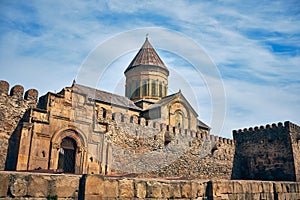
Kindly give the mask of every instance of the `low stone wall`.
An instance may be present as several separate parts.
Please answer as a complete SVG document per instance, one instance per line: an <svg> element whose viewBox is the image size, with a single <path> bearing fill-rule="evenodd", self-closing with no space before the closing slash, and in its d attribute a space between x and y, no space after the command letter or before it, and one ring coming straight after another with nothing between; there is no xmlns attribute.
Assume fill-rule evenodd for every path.
<svg viewBox="0 0 300 200"><path fill-rule="evenodd" d="M102 199L110 198L114 199L118 198L125 199L135 199L133 198L142 199L182 199L199 198L197 197L205 198L208 181L188 180L177 180L155 179L124 178L118 178L106 177L95 175L88 175L84 177L85 187L83 197L86 199Z"/></svg>
<svg viewBox="0 0 300 200"><path fill-rule="evenodd" d="M203 199L212 200L263 199L288 200L300 199L300 182L279 182L271 181L217 180L211 181L205 180L148 179L144 178L122 177L109 177L98 175L75 175L53 174L13 172L0 172L0 199L59 199L63 200L70 199L89 199L87 200L100 199Z"/></svg>
<svg viewBox="0 0 300 200"><path fill-rule="evenodd" d="M286 200L293 200L300 199L300 182L282 182L268 181L236 180L222 180L220 181L212 181L208 199L219 200L228 199L232 200L243 199L265 199Z"/></svg>
<svg viewBox="0 0 300 200"><path fill-rule="evenodd" d="M51 174L39 173L17 172L0 172L0 199L53 199L51 200L58 199L77 199L78 195L80 179L81 179L81 175L73 175Z"/></svg>

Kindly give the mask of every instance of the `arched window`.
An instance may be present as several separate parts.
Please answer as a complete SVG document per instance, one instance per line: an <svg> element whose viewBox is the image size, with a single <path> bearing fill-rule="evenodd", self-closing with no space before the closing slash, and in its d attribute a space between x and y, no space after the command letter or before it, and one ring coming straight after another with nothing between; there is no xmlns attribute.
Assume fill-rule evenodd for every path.
<svg viewBox="0 0 300 200"><path fill-rule="evenodd" d="M102 108L103 110L103 118L106 118L107 112L108 111L104 108Z"/></svg>
<svg viewBox="0 0 300 200"><path fill-rule="evenodd" d="M159 96L162 97L163 95L163 86L161 82L159 85Z"/></svg>
<svg viewBox="0 0 300 200"><path fill-rule="evenodd" d="M146 96L147 94L147 82L145 81L143 81L143 96Z"/></svg>
<svg viewBox="0 0 300 200"><path fill-rule="evenodd" d="M152 96L156 96L156 86L155 81L152 81Z"/></svg>
<svg viewBox="0 0 300 200"><path fill-rule="evenodd" d="M182 112L183 111L177 110L177 112L176 110L174 114L175 114L174 118L175 116L175 124L173 124L179 128L185 128L183 127L184 125L184 116Z"/></svg>

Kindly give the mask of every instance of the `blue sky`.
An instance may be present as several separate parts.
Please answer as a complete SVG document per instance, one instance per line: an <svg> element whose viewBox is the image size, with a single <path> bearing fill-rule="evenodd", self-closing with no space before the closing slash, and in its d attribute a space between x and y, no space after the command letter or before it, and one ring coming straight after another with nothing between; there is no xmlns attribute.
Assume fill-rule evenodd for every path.
<svg viewBox="0 0 300 200"><path fill-rule="evenodd" d="M199 44L218 69L224 85L226 97L226 113L223 130L215 132L213 126L212 133L231 138L231 130L241 128L288 120L300 125L300 8L298 0L266 1L262 0L254 1L221 0L217 1L101 1L94 0L84 1L51 0L31 1L1 0L0 5L0 78L8 81L12 85L19 84L24 85L25 89L34 88L38 89L41 95L49 91L57 92L66 86L71 85L72 81L78 74L83 63L94 49L105 41L123 32L146 27L161 27L184 35ZM180 88L186 96L198 110L200 119L211 125L212 107L210 92L201 78L195 77L190 63L180 56L162 50L158 50L161 57L172 72L170 79L170 92L176 92ZM138 49L145 39L145 35L139 35L140 45L127 54L114 61L111 66L107 73L110 78L99 84L99 88L122 94L123 72ZM190 86L196 95L196 99L191 99L190 91L183 86L175 85L178 75ZM150 41L155 46L155 38L150 37Z"/></svg>

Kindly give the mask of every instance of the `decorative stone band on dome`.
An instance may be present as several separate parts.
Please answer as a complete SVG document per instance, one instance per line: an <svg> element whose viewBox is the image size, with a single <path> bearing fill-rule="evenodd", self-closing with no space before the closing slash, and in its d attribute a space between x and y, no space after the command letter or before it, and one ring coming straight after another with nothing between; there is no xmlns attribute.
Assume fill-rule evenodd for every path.
<svg viewBox="0 0 300 200"><path fill-rule="evenodd" d="M125 73L134 68L140 66L156 66L165 69L168 73L168 69L167 68L157 53L153 47L150 43L148 39L148 37L146 37L146 39L143 45L137 54L127 68L124 73Z"/></svg>

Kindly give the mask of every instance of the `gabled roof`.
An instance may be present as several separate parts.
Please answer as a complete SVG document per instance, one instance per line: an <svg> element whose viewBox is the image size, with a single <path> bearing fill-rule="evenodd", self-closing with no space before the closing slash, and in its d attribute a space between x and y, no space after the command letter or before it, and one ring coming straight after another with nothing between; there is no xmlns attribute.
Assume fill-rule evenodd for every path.
<svg viewBox="0 0 300 200"><path fill-rule="evenodd" d="M205 129L210 130L211 129L208 125L201 121L202 120L197 119L197 126L198 126Z"/></svg>
<svg viewBox="0 0 300 200"><path fill-rule="evenodd" d="M190 109L195 115L196 116L198 116L197 112L196 112L186 99L183 95L179 89L179 92L163 97L163 98L154 104L150 106L147 110L150 110L161 107L161 106L165 105L173 100L174 98L179 97L185 102L186 102L187 105Z"/></svg>
<svg viewBox="0 0 300 200"><path fill-rule="evenodd" d="M165 65L155 50L150 43L148 39L148 37L146 37L146 39L144 43L137 54L136 55L127 68L124 73L125 73L131 69L132 69L139 66L155 66L160 67L168 71L167 67Z"/></svg>
<svg viewBox="0 0 300 200"><path fill-rule="evenodd" d="M118 106L136 110L138 110L140 111L141 109L135 105L133 101L132 101L126 97L111 93L93 88L85 86L78 84L73 84L73 89L79 93L81 93L85 94L90 98L95 99L93 100L103 102L105 103Z"/></svg>

